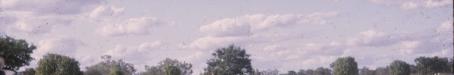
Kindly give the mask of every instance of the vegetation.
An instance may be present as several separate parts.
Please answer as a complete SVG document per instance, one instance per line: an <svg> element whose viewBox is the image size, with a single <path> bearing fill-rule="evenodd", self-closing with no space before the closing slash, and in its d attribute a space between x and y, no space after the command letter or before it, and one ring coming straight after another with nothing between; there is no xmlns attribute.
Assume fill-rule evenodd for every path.
<svg viewBox="0 0 454 75"><path fill-rule="evenodd" d="M55 54L46 54L43 59L39 60L36 75L81 75L82 73L79 68L79 62L74 59L66 56Z"/></svg>
<svg viewBox="0 0 454 75"><path fill-rule="evenodd" d="M38 67L34 68L29 68L17 73L20 75L190 75L193 73L191 64L168 58L162 61L157 66L146 66L144 72L137 72L133 65L122 60L121 59L117 60L112 59L110 55L100 57L104 60L96 64L87 67L83 73L79 67L79 62L73 58L67 56L56 54L48 54L38 61ZM434 56L435 57L420 57L415 59L415 64L409 64L405 61L397 60L393 61L386 67L379 67L375 69L370 69L366 67L359 69L357 63L353 57L340 57L331 64L330 63L331 68L320 67L315 69L301 69L296 71L292 70L284 73L281 75L431 75L439 73L453 73L453 59L451 59ZM262 71L253 69L251 62L250 55L246 53L246 50L237 46L231 45L224 48L220 48L215 51L212 58L208 60L206 70L201 74L206 75L279 75L279 70L266 70ZM21 67L29 64L33 58L30 55L36 47L27 43L26 41L14 39L8 36L0 37L0 57L4 58L6 62L4 69L7 69L15 71Z"/></svg>
<svg viewBox="0 0 454 75"><path fill-rule="evenodd" d="M20 67L28 65L33 58L29 55L37 48L35 46L28 43L24 40L19 39L15 39L8 36L0 36L0 57L3 57L5 61L5 65L3 68L14 71L19 69Z"/></svg>
<svg viewBox="0 0 454 75"><path fill-rule="evenodd" d="M251 59L249 59L249 54L246 53L245 49L240 48L233 45L230 45L229 47L217 49L215 53L212 54L214 58L209 59L208 63L207 61L208 67L204 70L206 70L206 75L249 75L254 73L253 70L251 63Z"/></svg>

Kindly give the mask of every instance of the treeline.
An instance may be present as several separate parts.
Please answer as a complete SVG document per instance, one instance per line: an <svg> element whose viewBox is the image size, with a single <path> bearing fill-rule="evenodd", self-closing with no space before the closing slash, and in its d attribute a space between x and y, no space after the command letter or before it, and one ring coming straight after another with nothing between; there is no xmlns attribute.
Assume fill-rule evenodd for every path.
<svg viewBox="0 0 454 75"><path fill-rule="evenodd" d="M453 75L453 59L443 58L438 57L434 56L436 57L420 57L415 59L416 65L406 63L406 62L400 60L396 60L390 63L388 66L384 67L379 67L374 70L370 69L366 67L360 68L357 67L357 63L354 59L353 57L343 57L339 58L334 62L330 65L332 69L328 68L320 67L315 69L314 71L313 69L294 71L289 71L281 75ZM262 75L274 75L278 74L276 70L273 70L269 71L264 71L258 72Z"/></svg>
<svg viewBox="0 0 454 75"><path fill-rule="evenodd" d="M374 70L366 68L358 68L358 64L353 57L340 57L331 64L329 68L319 67L321 68L285 72L281 73L277 70L260 70L254 69L251 63L250 55L246 53L245 49L232 45L224 48L220 48L216 50L206 64L208 65L200 75L423 75L446 74L452 74L453 70L453 59L434 57L420 57L415 59L415 64L409 64L406 62L398 60L393 61L386 67L381 67ZM122 60L112 59L110 55L102 56L103 61L97 63L91 66L85 67L85 71L81 71L78 61L73 58L67 56L56 54L46 54L39 60L36 68L28 68L23 71L17 72L18 75L193 75L192 64L168 58L160 62L154 66L145 66L145 71L141 72L137 72L133 65ZM17 71L21 67L28 65L33 58L29 55L37 48L33 45L29 44L25 41L16 39L6 36L2 36L0 39L0 55L4 60L5 65L0 65L2 69Z"/></svg>

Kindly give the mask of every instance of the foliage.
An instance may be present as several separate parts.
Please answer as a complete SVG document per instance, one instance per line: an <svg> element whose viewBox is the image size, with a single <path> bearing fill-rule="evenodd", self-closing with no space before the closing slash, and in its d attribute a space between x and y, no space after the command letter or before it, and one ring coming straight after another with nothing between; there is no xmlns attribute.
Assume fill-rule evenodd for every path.
<svg viewBox="0 0 454 75"><path fill-rule="evenodd" d="M449 72L449 67L450 69L449 65L448 60L447 58L440 58L436 56L434 57L420 57L415 59L416 65L417 70L419 74L426 75L431 75L436 73L440 73Z"/></svg>
<svg viewBox="0 0 454 75"><path fill-rule="evenodd" d="M411 69L410 70L410 65L403 61L397 60L394 61L390 64L388 68L389 68L390 71L389 71L391 75L410 75Z"/></svg>
<svg viewBox="0 0 454 75"><path fill-rule="evenodd" d="M166 59L160 62L158 66L147 66L145 67L146 71L139 74L142 75L191 75L192 73L192 69L191 71L192 66L191 64L183 62L179 62L179 61L167 58Z"/></svg>
<svg viewBox="0 0 454 75"><path fill-rule="evenodd" d="M338 58L335 62L331 64L331 67L333 67L334 73L334 75L356 75L360 74L358 72L357 64L353 57L340 57L342 58Z"/></svg>
<svg viewBox="0 0 454 75"><path fill-rule="evenodd" d="M82 73L80 70L79 66L79 62L74 59L67 56L60 55L56 54L48 54L44 56L43 59L39 60L38 64L37 71L36 75L81 75Z"/></svg>
<svg viewBox="0 0 454 75"><path fill-rule="evenodd" d="M84 71L84 75L134 75L132 74L136 71L132 64L127 63L122 60L113 60L112 61L111 56L102 56L102 59L104 59L104 61L99 63L92 66L87 67L85 73Z"/></svg>
<svg viewBox="0 0 454 75"><path fill-rule="evenodd" d="M207 64L208 64L208 67L204 70L206 71L205 74L210 75L244 75L248 74L249 75L254 73L251 64L251 59L249 59L249 55L247 54L246 53L245 49L240 48L233 45L230 45L229 47L217 49L215 53L211 54L215 57L209 60Z"/></svg>
<svg viewBox="0 0 454 75"><path fill-rule="evenodd" d="M17 70L21 67L24 66L29 65L29 62L34 59L29 55L37 48L35 46L28 43L24 40L19 39L15 39L8 36L0 36L0 57L3 57L5 60L5 64L4 68L10 70Z"/></svg>
<svg viewBox="0 0 454 75"><path fill-rule="evenodd" d="M19 72L19 75L35 75L36 71L32 68L28 68L23 71Z"/></svg>

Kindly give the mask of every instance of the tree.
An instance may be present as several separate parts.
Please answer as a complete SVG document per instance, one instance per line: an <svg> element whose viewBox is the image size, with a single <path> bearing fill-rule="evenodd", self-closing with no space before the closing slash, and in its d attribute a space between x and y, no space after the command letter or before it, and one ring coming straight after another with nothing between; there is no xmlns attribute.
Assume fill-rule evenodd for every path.
<svg viewBox="0 0 454 75"><path fill-rule="evenodd" d="M251 65L251 59L249 59L249 55L246 53L245 49L240 48L233 45L230 45L229 47L217 49L215 53L211 54L215 57L213 58L211 58L208 62L208 67L206 68L205 69L207 75L242 75L249 74L247 75L253 74L253 69Z"/></svg>
<svg viewBox="0 0 454 75"><path fill-rule="evenodd" d="M375 74L376 75L390 75L389 70L388 68L384 67L378 67L377 69L376 67Z"/></svg>
<svg viewBox="0 0 454 75"><path fill-rule="evenodd" d="M192 74L192 65L188 63L183 62L179 62L179 61L167 58L166 59L160 62L158 66L145 66L145 72L140 73L140 75L188 75Z"/></svg>
<svg viewBox="0 0 454 75"><path fill-rule="evenodd" d="M436 73L450 72L449 71L449 67L450 69L449 65L448 60L447 58L440 58L436 56L434 57L420 57L415 59L417 71L418 71L418 74L427 75L432 75Z"/></svg>
<svg viewBox="0 0 454 75"><path fill-rule="evenodd" d="M40 60L38 62L37 72L36 75L81 75L82 73L80 70L79 66L79 62L74 59L67 56L60 55L56 54L47 54Z"/></svg>
<svg viewBox="0 0 454 75"><path fill-rule="evenodd" d="M333 67L334 73L334 75L356 75L360 74L358 72L357 64L353 57L340 57L342 58L338 58L335 62L331 64L331 67Z"/></svg>
<svg viewBox="0 0 454 75"><path fill-rule="evenodd" d="M376 74L374 70L370 70L369 68L365 67L363 67L363 68L359 70L359 74L360 73L359 75L374 75Z"/></svg>
<svg viewBox="0 0 454 75"><path fill-rule="evenodd" d="M5 64L4 68L9 70L13 70L13 71L17 70L21 67L24 66L29 65L29 62L34 59L29 55L37 48L35 46L28 43L24 40L19 39L15 39L8 36L0 36L0 57L3 57L5 60Z"/></svg>
<svg viewBox="0 0 454 75"><path fill-rule="evenodd" d="M391 75L410 75L411 72L410 65L403 61L397 60L396 60L392 62L388 67L390 71L389 71Z"/></svg>
<svg viewBox="0 0 454 75"><path fill-rule="evenodd" d="M288 71L288 74L286 75L296 75L298 74L294 71Z"/></svg>
<svg viewBox="0 0 454 75"><path fill-rule="evenodd" d="M316 69L315 72L316 74L314 75L331 75L331 70L327 68L320 67Z"/></svg>
<svg viewBox="0 0 454 75"><path fill-rule="evenodd" d="M19 72L19 75L35 75L35 70L32 68L28 68L23 71Z"/></svg>
<svg viewBox="0 0 454 75"><path fill-rule="evenodd" d="M136 71L132 64L127 63L122 60L114 60L111 58L112 57L107 55L105 56L100 57L105 60L101 62L92 66L87 67L85 73L84 71L84 75L131 75Z"/></svg>

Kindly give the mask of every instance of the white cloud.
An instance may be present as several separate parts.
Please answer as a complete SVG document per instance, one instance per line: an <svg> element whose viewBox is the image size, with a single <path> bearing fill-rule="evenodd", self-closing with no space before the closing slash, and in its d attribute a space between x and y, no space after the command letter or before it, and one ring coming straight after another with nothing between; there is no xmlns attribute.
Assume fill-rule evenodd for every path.
<svg viewBox="0 0 454 75"><path fill-rule="evenodd" d="M11 23L5 26L5 28L8 28L8 31L13 32L22 32L35 34L51 32L50 31L57 26L67 26L71 24L72 20L76 19L72 16L36 16L29 13L23 12L14 12L14 14L8 14L15 17L15 20L10 20L14 23Z"/></svg>
<svg viewBox="0 0 454 75"><path fill-rule="evenodd" d="M413 2L406 2L401 5L401 9L408 9L406 10L418 8L418 4L417 4Z"/></svg>
<svg viewBox="0 0 454 75"><path fill-rule="evenodd" d="M452 5L453 1L454 0L426 0L425 4L427 5L425 6L431 8L436 7L440 7L450 5Z"/></svg>
<svg viewBox="0 0 454 75"><path fill-rule="evenodd" d="M52 14L56 15L56 14L60 15L75 14L79 14L87 11L92 10L92 8L98 5L103 1L99 0L6 0L5 3L1 3L4 4L6 4L1 6L4 10L11 11L16 11L33 12L34 14L41 15L45 15Z"/></svg>
<svg viewBox="0 0 454 75"><path fill-rule="evenodd" d="M380 4L390 5L394 6L395 5L399 5L401 9L407 10L421 8L436 8L448 6L452 5L452 0L369 0L370 2Z"/></svg>
<svg viewBox="0 0 454 75"><path fill-rule="evenodd" d="M118 7L112 6L101 5L97 7L92 11L91 12L89 15L90 17L95 18L99 17L112 16L116 16L122 13L123 13L125 8Z"/></svg>
<svg viewBox="0 0 454 75"><path fill-rule="evenodd" d="M441 33L445 32L443 33L450 32L453 30L453 26L452 23L453 25L453 20L451 19L449 20L447 20L442 23L440 23L442 24L438 27L437 32Z"/></svg>
<svg viewBox="0 0 454 75"><path fill-rule="evenodd" d="M52 39L47 39L39 41L37 45L37 48L34 54L33 53L33 57L39 58L43 56L42 55L49 53L54 53L66 55L75 57L77 52L78 48L84 45L84 43L78 40L70 38L50 38Z"/></svg>
<svg viewBox="0 0 454 75"><path fill-rule="evenodd" d="M283 27L291 25L306 24L325 24L329 21L324 20L326 19L337 15L337 13L335 12L329 12L327 13L314 13L306 15L296 14L286 14L268 15L262 14L248 15L232 18L227 18L218 20L206 25L200 27L200 31L208 33L211 35L216 36L243 36L252 35L253 33L262 31L270 28L279 27Z"/></svg>
<svg viewBox="0 0 454 75"><path fill-rule="evenodd" d="M142 35L149 34L154 27L160 26L169 24L156 18L150 17L139 17L137 18L130 18L124 21L111 23L108 23L99 29L99 32L104 35L113 36L130 35ZM113 21L108 21L111 22Z"/></svg>

